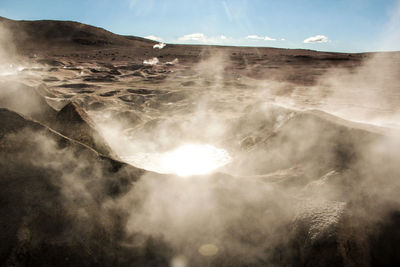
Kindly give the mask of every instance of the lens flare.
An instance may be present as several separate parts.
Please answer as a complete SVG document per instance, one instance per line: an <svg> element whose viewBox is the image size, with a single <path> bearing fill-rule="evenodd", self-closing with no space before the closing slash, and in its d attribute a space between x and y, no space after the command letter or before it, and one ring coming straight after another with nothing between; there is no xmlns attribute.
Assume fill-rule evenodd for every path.
<svg viewBox="0 0 400 267"><path fill-rule="evenodd" d="M200 254L204 256L213 256L217 254L219 249L218 248L216 245L212 244L205 244L201 246L198 251L199 251Z"/></svg>

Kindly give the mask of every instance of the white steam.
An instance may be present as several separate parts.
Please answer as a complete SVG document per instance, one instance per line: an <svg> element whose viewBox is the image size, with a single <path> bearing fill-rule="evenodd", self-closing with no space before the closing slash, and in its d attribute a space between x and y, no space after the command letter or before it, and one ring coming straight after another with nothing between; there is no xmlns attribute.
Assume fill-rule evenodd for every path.
<svg viewBox="0 0 400 267"><path fill-rule="evenodd" d="M143 61L143 64L146 65L155 65L159 63L159 59L155 57L151 59L147 59Z"/></svg>
<svg viewBox="0 0 400 267"><path fill-rule="evenodd" d="M155 49L160 49L160 50L164 48L166 45L165 43L159 43L157 44L156 44L152 47Z"/></svg>

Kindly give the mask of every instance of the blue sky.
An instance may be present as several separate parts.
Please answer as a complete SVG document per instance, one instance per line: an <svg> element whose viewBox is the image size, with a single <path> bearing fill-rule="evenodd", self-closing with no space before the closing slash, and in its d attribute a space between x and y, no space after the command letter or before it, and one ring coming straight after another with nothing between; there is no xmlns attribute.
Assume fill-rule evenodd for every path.
<svg viewBox="0 0 400 267"><path fill-rule="evenodd" d="M223 0L67 0L0 0L0 16L16 19L32 20L41 19L72 20L98 26L119 34L158 38L167 43L190 43L278 47L287 48L303 48L330 51L357 52L384 50L400 50L399 34L400 0Z"/></svg>

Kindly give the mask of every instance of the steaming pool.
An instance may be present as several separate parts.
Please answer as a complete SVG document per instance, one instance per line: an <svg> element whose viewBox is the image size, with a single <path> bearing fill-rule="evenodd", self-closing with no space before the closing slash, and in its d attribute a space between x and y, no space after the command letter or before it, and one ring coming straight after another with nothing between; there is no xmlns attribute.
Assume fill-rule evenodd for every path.
<svg viewBox="0 0 400 267"><path fill-rule="evenodd" d="M153 152L139 152L132 156L122 156L121 159L137 167L156 172L166 174L174 174L183 177L188 177L196 175L201 175L208 174L229 163L232 158L226 150L207 144L184 144L169 151L159 153Z"/></svg>

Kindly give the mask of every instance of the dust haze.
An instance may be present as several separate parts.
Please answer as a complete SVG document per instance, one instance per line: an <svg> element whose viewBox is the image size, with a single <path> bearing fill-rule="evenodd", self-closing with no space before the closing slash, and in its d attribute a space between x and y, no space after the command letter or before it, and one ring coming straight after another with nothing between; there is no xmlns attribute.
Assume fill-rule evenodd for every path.
<svg viewBox="0 0 400 267"><path fill-rule="evenodd" d="M224 47L161 44L141 38L120 36L91 26L73 22L15 21L2 18L0 26L1 89L0 94L0 152L2 233L0 251L0 263L5 266L180 266L396 266L400 260L397 246L399 239L399 150L398 119L400 54L396 52L352 54L266 48ZM179 168L192 164L190 160L199 160L198 155L187 154L173 158L174 168L160 168L161 162L172 162L165 158L180 147L191 144L212 148L208 158L213 158L215 151L222 151L228 160L222 166L199 175L179 175ZM389 25L389 40L397 40L396 31ZM32 31L47 28L46 38Z"/></svg>

